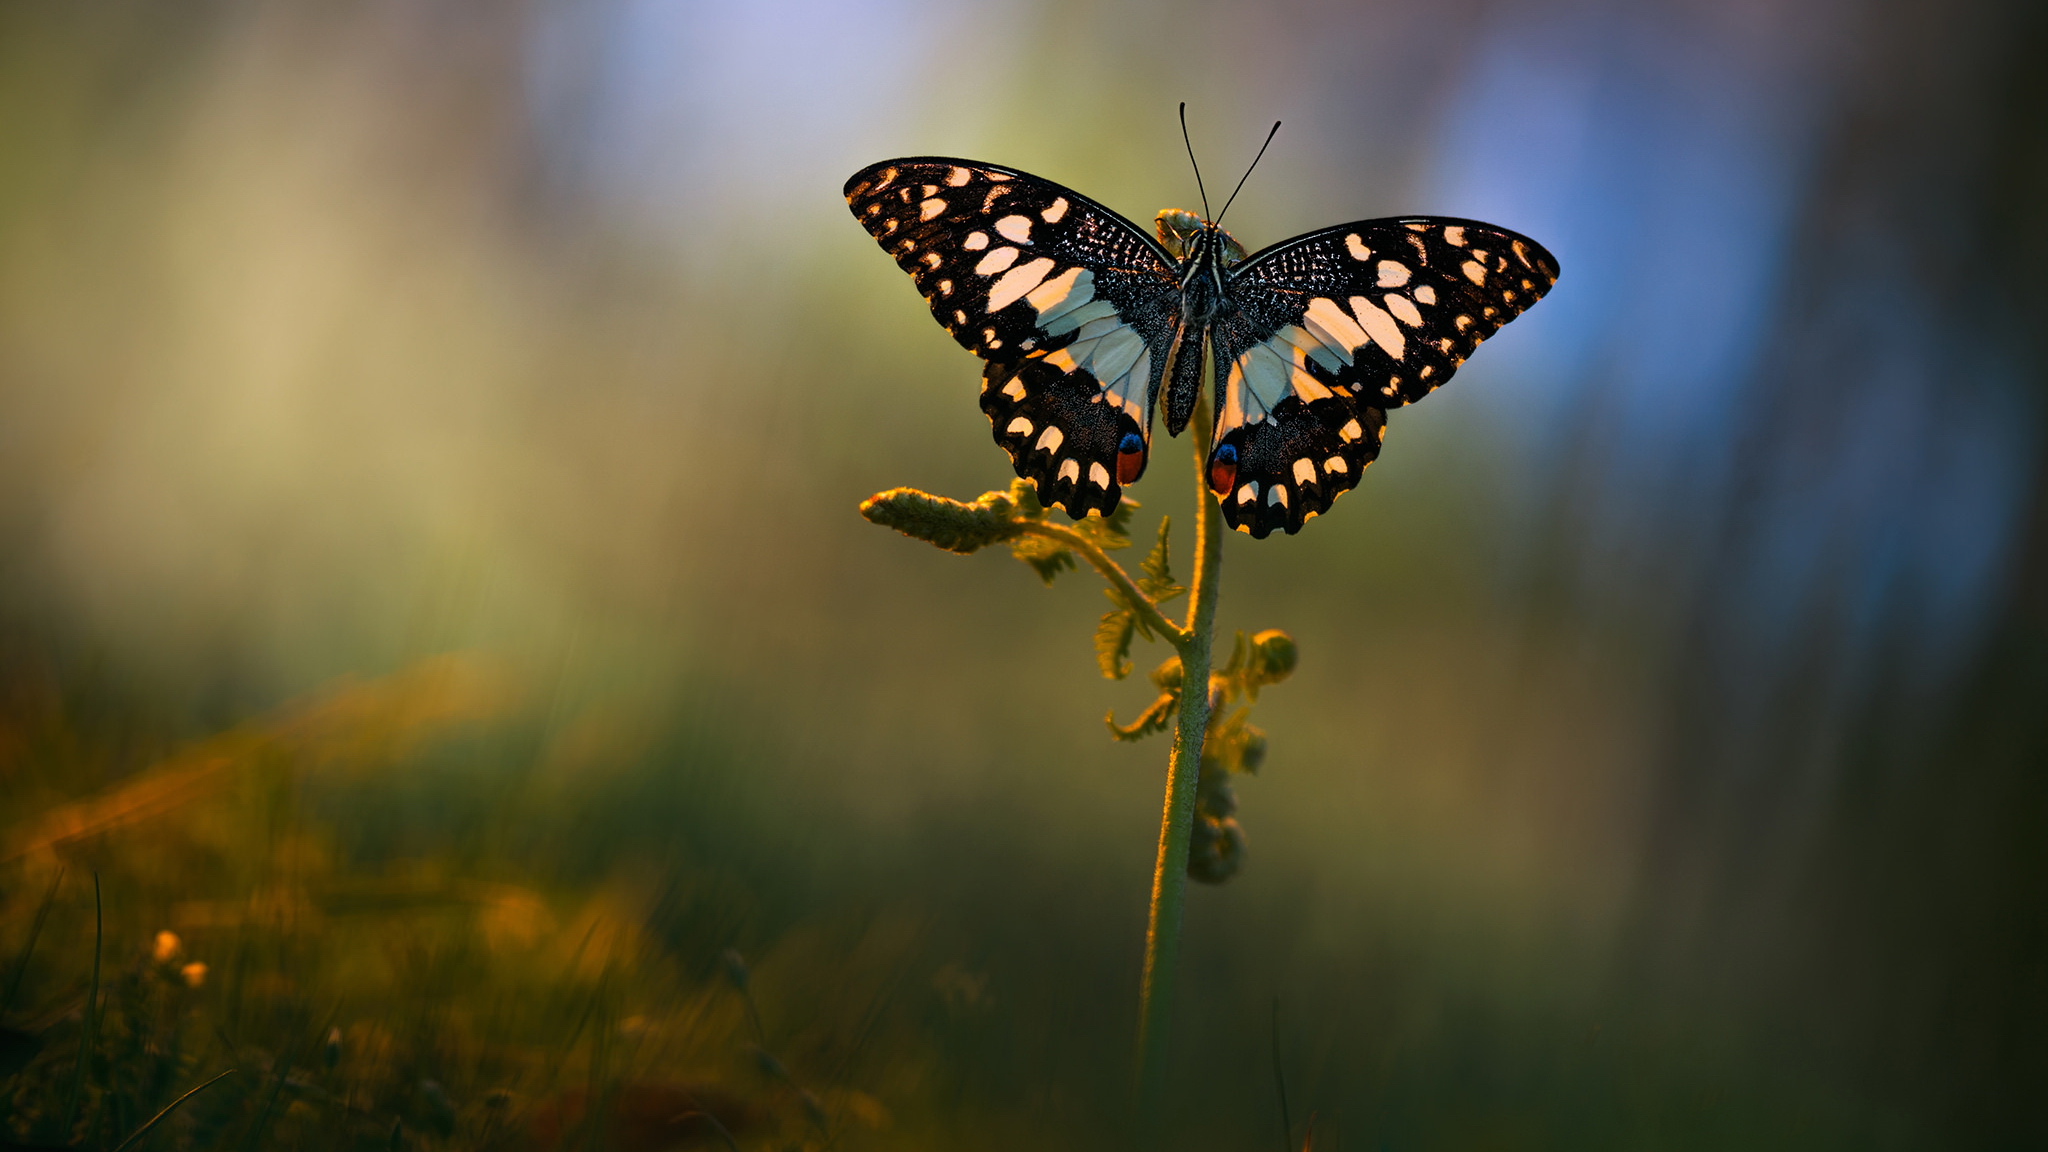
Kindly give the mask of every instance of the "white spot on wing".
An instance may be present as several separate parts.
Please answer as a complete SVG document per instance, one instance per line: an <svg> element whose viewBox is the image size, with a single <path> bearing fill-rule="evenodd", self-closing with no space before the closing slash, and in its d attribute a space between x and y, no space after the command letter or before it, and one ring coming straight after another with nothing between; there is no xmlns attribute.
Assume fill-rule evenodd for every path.
<svg viewBox="0 0 2048 1152"><path fill-rule="evenodd" d="M1012 420L1006 428L1006 433L1014 435L1029 435L1033 429L1033 425L1030 420L1022 416L1018 416ZM1021 386L1018 390L1020 398L1022 391ZM1005 392L1009 392L1006 387Z"/></svg>
<svg viewBox="0 0 2048 1152"><path fill-rule="evenodd" d="M1348 349L1353 354L1369 342L1364 330L1335 301L1318 296L1309 303L1302 321L1307 330L1329 347Z"/></svg>
<svg viewBox="0 0 2048 1152"><path fill-rule="evenodd" d="M970 178L970 171L963 167L956 166L951 168L947 180L947 184L954 187L964 186Z"/></svg>
<svg viewBox="0 0 2048 1152"><path fill-rule="evenodd" d="M1411 273L1406 265L1390 260L1382 260L1378 266L1378 277L1377 286L1382 288L1403 286L1408 283Z"/></svg>
<svg viewBox="0 0 2048 1152"><path fill-rule="evenodd" d="M923 200L920 206L921 220L930 221L944 212L948 206L945 200L937 198Z"/></svg>
<svg viewBox="0 0 2048 1152"><path fill-rule="evenodd" d="M1403 358L1405 350L1405 338L1393 318L1376 306L1367 297L1350 297L1350 304L1362 327L1387 354L1398 361Z"/></svg>
<svg viewBox="0 0 2048 1152"><path fill-rule="evenodd" d="M1445 241L1453 246L1461 247L1466 243L1464 227L1460 226L1448 226L1442 231Z"/></svg>
<svg viewBox="0 0 2048 1152"><path fill-rule="evenodd" d="M1048 223L1056 223L1063 218L1069 206L1068 201L1062 197L1057 199L1040 214L1042 219Z"/></svg>
<svg viewBox="0 0 2048 1152"><path fill-rule="evenodd" d="M1056 452L1065 439L1062 432L1057 426L1047 426L1034 445L1034 449Z"/></svg>
<svg viewBox="0 0 2048 1152"><path fill-rule="evenodd" d="M1346 247L1353 259L1364 263L1370 258L1371 252L1369 248L1363 244L1360 236L1356 234L1348 234L1346 238Z"/></svg>
<svg viewBox="0 0 2048 1152"><path fill-rule="evenodd" d="M1348 474L1348 463L1340 456L1333 456L1325 461L1324 468L1327 472L1338 474Z"/></svg>
<svg viewBox="0 0 2048 1152"><path fill-rule="evenodd" d="M1029 218L1021 215L1011 215L1002 218L995 223L995 230L1007 239L1015 243L1021 244L1029 242L1032 222Z"/></svg>
<svg viewBox="0 0 2048 1152"><path fill-rule="evenodd" d="M1267 504L1276 505L1286 508L1290 504L1285 486L1280 484L1275 484L1267 491Z"/></svg>
<svg viewBox="0 0 2048 1152"><path fill-rule="evenodd" d="M1257 481L1248 481L1237 490L1236 501L1240 505L1254 502L1257 498L1259 487Z"/></svg>
<svg viewBox="0 0 2048 1152"><path fill-rule="evenodd" d="M1428 285L1422 285L1414 290L1414 299L1422 305L1431 306L1436 304L1437 300L1434 288Z"/></svg>
<svg viewBox="0 0 2048 1152"><path fill-rule="evenodd" d="M1402 322L1410 327L1420 327L1423 321L1420 313L1412 301L1396 293L1388 293L1383 298L1386 309Z"/></svg>
<svg viewBox="0 0 2048 1152"><path fill-rule="evenodd" d="M1057 473L1058 478L1064 480L1078 482L1080 474L1080 466L1077 460L1070 458L1062 462Z"/></svg>
<svg viewBox="0 0 2048 1152"><path fill-rule="evenodd" d="M1104 465L1099 462L1093 462L1089 465L1088 474L1090 481L1099 487L1106 489L1109 485L1109 475Z"/></svg>
<svg viewBox="0 0 2048 1152"><path fill-rule="evenodd" d="M1039 322L1049 336L1056 336L1077 330L1096 320L1118 316L1115 307L1106 300L1092 298L1092 289L1084 296L1081 289L1088 288L1089 273L1084 269L1080 280L1064 302L1049 312L1040 314Z"/></svg>
<svg viewBox="0 0 2048 1152"><path fill-rule="evenodd" d="M1110 324L1111 329L1095 339L1095 347L1090 358L1090 369L1100 380L1112 380L1124 376L1146 350L1142 338L1132 329L1117 322L1106 319L1093 323Z"/></svg>
<svg viewBox="0 0 2048 1152"><path fill-rule="evenodd" d="M1057 276L1046 280L1028 294L1026 300L1039 315L1041 325L1045 324L1048 313L1057 313L1078 290L1082 303L1092 296L1092 276L1083 268L1076 266ZM1083 276L1088 277L1090 283L1083 284Z"/></svg>
<svg viewBox="0 0 2048 1152"><path fill-rule="evenodd" d="M1314 463L1304 456L1295 461L1292 470L1292 474L1297 484L1308 485L1315 483L1317 478Z"/></svg>
<svg viewBox="0 0 2048 1152"><path fill-rule="evenodd" d="M1461 270L1468 280L1477 285L1484 285L1486 270L1483 264L1473 261L1468 261L1461 265Z"/></svg>
<svg viewBox="0 0 2048 1152"><path fill-rule="evenodd" d="M968 235L962 242L963 248L970 251L978 251L986 248L989 242L989 238L985 232L976 231Z"/></svg>
<svg viewBox="0 0 2048 1152"><path fill-rule="evenodd" d="M1527 253L1525 244L1519 240L1511 241L1511 247L1518 260L1526 266L1533 267Z"/></svg>
<svg viewBox="0 0 2048 1152"><path fill-rule="evenodd" d="M1020 379L1013 376L1005 385L1001 391L1003 395L1007 396L1016 401L1020 401L1026 396L1026 390ZM1030 430L1027 420L1027 426L1023 431L1028 434Z"/></svg>
<svg viewBox="0 0 2048 1152"><path fill-rule="evenodd" d="M1354 418L1346 423L1339 431L1340 437L1347 442L1357 441L1362 436L1363 430L1358 420Z"/></svg>
<svg viewBox="0 0 2048 1152"><path fill-rule="evenodd" d="M989 252L975 267L974 271L979 275L990 276L1009 268L1015 261L1019 254L1018 248L1002 247Z"/></svg>
<svg viewBox="0 0 2048 1152"><path fill-rule="evenodd" d="M1274 337L1274 341L1284 340L1302 352L1308 360L1318 363L1328 370L1333 372L1352 361L1348 349L1332 348L1300 326L1289 325L1281 328ZM1276 343L1275 347L1277 351L1280 346Z"/></svg>

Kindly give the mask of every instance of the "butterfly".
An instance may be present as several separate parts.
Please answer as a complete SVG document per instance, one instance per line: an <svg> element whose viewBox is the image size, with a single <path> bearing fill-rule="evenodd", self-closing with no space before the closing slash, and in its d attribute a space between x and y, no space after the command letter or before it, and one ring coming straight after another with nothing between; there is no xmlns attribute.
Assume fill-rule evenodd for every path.
<svg viewBox="0 0 2048 1152"><path fill-rule="evenodd" d="M1353 487L1380 450L1388 410L1418 400L1449 380L1478 344L1547 293L1559 271L1552 254L1525 236L1482 222L1437 216L1363 220L1310 232L1250 254L1216 223L1180 208L1159 212L1153 235L1099 203L1049 180L999 165L944 156L885 160L856 172L843 188L853 215L912 278L942 327L986 362L980 403L1018 475L1034 482L1041 504L1062 506L1073 518L1112 513L1150 460L1154 409L1162 405L1168 434L1178 436L1198 409L1205 358L1213 365L1213 431L1205 472L1227 524L1261 539L1277 528L1291 534Z"/></svg>

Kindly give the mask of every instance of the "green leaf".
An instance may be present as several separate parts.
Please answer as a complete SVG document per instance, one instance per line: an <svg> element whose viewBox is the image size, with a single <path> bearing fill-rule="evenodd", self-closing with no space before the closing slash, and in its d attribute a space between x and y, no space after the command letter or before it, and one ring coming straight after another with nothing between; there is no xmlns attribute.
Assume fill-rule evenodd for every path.
<svg viewBox="0 0 2048 1152"><path fill-rule="evenodd" d="M1027 519L1042 520L1046 517L1047 510L1038 500L1034 484L1020 477L1013 480L1006 494L1020 517Z"/></svg>
<svg viewBox="0 0 2048 1152"><path fill-rule="evenodd" d="M1103 588L1104 596L1120 611L1131 613L1136 633L1149 641L1157 639L1140 609L1140 605L1127 595L1121 587L1111 584Z"/></svg>
<svg viewBox="0 0 2048 1152"><path fill-rule="evenodd" d="M1204 740L1202 763L1204 773L1255 773L1263 762L1267 747L1267 739L1264 731L1249 723L1249 709L1241 707L1225 713L1221 711L1212 715L1210 725Z"/></svg>
<svg viewBox="0 0 2048 1152"><path fill-rule="evenodd" d="M969 554L985 546L1017 537L1020 530L1019 509L1008 494L987 492L970 504L908 488L896 488L870 497L859 506L860 514L870 521L959 554Z"/></svg>
<svg viewBox="0 0 2048 1152"><path fill-rule="evenodd" d="M1135 614L1127 609L1117 609L1107 613L1102 617L1095 634L1095 648L1098 664L1106 679L1120 680L1128 676L1132 669L1129 653L1136 624Z"/></svg>
<svg viewBox="0 0 2048 1152"><path fill-rule="evenodd" d="M1142 576L1138 583L1139 588L1155 605L1164 603L1184 594L1187 590L1175 583L1170 570L1170 552L1169 541L1170 517L1162 517L1159 527L1157 542L1141 565Z"/></svg>
<svg viewBox="0 0 2048 1152"><path fill-rule="evenodd" d="M1087 536L1106 552L1130 547L1128 528L1134 512L1139 506L1138 502L1125 495L1115 510L1106 517L1088 516L1075 523L1076 530Z"/></svg>
<svg viewBox="0 0 2048 1152"><path fill-rule="evenodd" d="M1020 535L1011 543L1012 555L1033 567L1044 583L1050 585L1061 571L1073 569L1078 565L1073 552L1058 542L1041 536Z"/></svg>
<svg viewBox="0 0 2048 1152"><path fill-rule="evenodd" d="M1105 714L1105 721L1114 739L1123 742L1132 742L1154 733L1167 730L1171 726L1174 712L1178 704L1178 693L1171 692L1160 695L1129 727L1120 726L1115 722L1113 710Z"/></svg>

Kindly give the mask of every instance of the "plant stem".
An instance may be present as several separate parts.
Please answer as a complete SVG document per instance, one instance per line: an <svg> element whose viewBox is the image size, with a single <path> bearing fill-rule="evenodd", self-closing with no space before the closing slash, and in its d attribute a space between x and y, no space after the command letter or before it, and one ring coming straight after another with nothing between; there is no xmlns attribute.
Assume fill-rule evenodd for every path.
<svg viewBox="0 0 2048 1152"><path fill-rule="evenodd" d="M1123 599L1137 611L1146 626L1178 648L1183 648L1190 633L1165 617L1151 600L1140 591L1124 569L1090 538L1062 525L1041 521L1022 524L1022 533L1052 539L1079 554L1109 582L1117 588Z"/></svg>
<svg viewBox="0 0 2048 1152"><path fill-rule="evenodd" d="M1141 1117L1149 1138L1155 1126L1163 1090L1172 997L1176 976L1196 794L1210 704L1208 688L1222 537L1221 515L1205 478L1210 445L1209 405L1204 401L1191 419L1197 488L1197 533L1188 622L1173 640L1181 658L1182 676L1177 724L1170 758L1148 920L1141 998L1139 1045L1139 1092Z"/></svg>

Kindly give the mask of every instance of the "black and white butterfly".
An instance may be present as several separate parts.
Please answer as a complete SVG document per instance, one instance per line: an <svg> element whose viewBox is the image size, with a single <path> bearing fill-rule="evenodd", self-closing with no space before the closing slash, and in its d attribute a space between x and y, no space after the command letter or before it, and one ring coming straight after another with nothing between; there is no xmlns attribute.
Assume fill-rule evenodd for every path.
<svg viewBox="0 0 2048 1152"><path fill-rule="evenodd" d="M1219 226L1183 209L1159 212L1156 238L1115 212L1052 181L997 165L943 156L885 160L854 173L843 189L856 218L913 278L941 325L986 362L980 403L1018 475L1035 482L1040 500L1076 517L1111 513L1148 464L1154 407L1164 390L1166 428L1177 437L1197 408L1205 350L1214 366L1214 428L1207 475L1228 524L1262 539L1277 527L1291 534L1353 486L1379 451L1388 409L1416 401L1448 380L1479 343L1547 293L1559 271L1552 254L1529 238L1485 223L1437 216L1364 220L1308 233L1249 255Z"/></svg>

